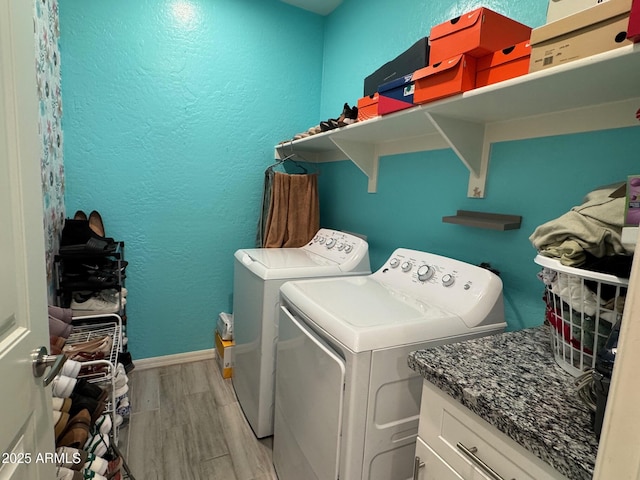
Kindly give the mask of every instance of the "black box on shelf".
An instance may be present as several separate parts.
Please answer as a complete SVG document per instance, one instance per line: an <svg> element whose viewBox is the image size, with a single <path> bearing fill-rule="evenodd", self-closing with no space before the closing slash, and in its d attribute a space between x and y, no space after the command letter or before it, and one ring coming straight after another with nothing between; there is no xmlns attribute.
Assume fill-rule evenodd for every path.
<svg viewBox="0 0 640 480"><path fill-rule="evenodd" d="M429 64L429 48L428 37L424 37L415 43L405 51L392 60L386 63L364 79L364 97L371 95L377 92L380 85L393 81L424 67Z"/></svg>

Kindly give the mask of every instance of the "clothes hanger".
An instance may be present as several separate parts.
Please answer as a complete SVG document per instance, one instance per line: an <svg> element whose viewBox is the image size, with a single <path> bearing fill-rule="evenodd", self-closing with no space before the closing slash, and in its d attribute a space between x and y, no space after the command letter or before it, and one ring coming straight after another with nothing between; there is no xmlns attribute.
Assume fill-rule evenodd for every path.
<svg viewBox="0 0 640 480"><path fill-rule="evenodd" d="M309 173L306 167L295 160L294 161L294 157L299 157L302 161L309 162L299 155L295 153L292 153L279 160L267 168L268 171L273 171L273 169L279 165L281 165L288 161L292 163L302 171L296 174L305 174Z"/></svg>

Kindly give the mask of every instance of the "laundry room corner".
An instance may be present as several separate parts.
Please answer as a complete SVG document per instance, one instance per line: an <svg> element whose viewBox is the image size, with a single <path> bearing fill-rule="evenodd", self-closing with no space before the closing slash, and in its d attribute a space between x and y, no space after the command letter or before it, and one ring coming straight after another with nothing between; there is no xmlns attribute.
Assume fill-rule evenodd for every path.
<svg viewBox="0 0 640 480"><path fill-rule="evenodd" d="M232 309L233 253L239 246L254 247L259 212L264 169L273 162L273 145L318 119L322 59L323 17L290 6L278 1L208 2L202 1L85 2L74 0L59 1L62 86L65 109L66 208L69 217L77 210L101 212L107 236L125 240L128 264L127 277L130 348L136 358L148 358L213 348L213 333L218 313Z"/></svg>

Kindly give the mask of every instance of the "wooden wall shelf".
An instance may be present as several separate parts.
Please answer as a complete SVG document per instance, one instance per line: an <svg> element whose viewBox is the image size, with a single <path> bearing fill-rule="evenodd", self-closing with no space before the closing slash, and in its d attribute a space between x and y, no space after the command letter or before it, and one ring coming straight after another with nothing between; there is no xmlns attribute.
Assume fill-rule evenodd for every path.
<svg viewBox="0 0 640 480"><path fill-rule="evenodd" d="M456 216L446 216L441 219L445 223L457 224L481 228L497 230L513 230L520 229L522 217L517 215L511 215L491 213L462 210L458 210Z"/></svg>

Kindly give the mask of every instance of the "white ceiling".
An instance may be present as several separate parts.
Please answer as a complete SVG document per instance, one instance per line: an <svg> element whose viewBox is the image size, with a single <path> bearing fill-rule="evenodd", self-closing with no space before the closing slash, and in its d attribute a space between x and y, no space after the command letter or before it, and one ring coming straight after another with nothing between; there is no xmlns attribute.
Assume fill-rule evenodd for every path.
<svg viewBox="0 0 640 480"><path fill-rule="evenodd" d="M322 15L327 15L330 13L338 6L342 3L342 0L280 0L283 2L300 8L306 10Z"/></svg>

